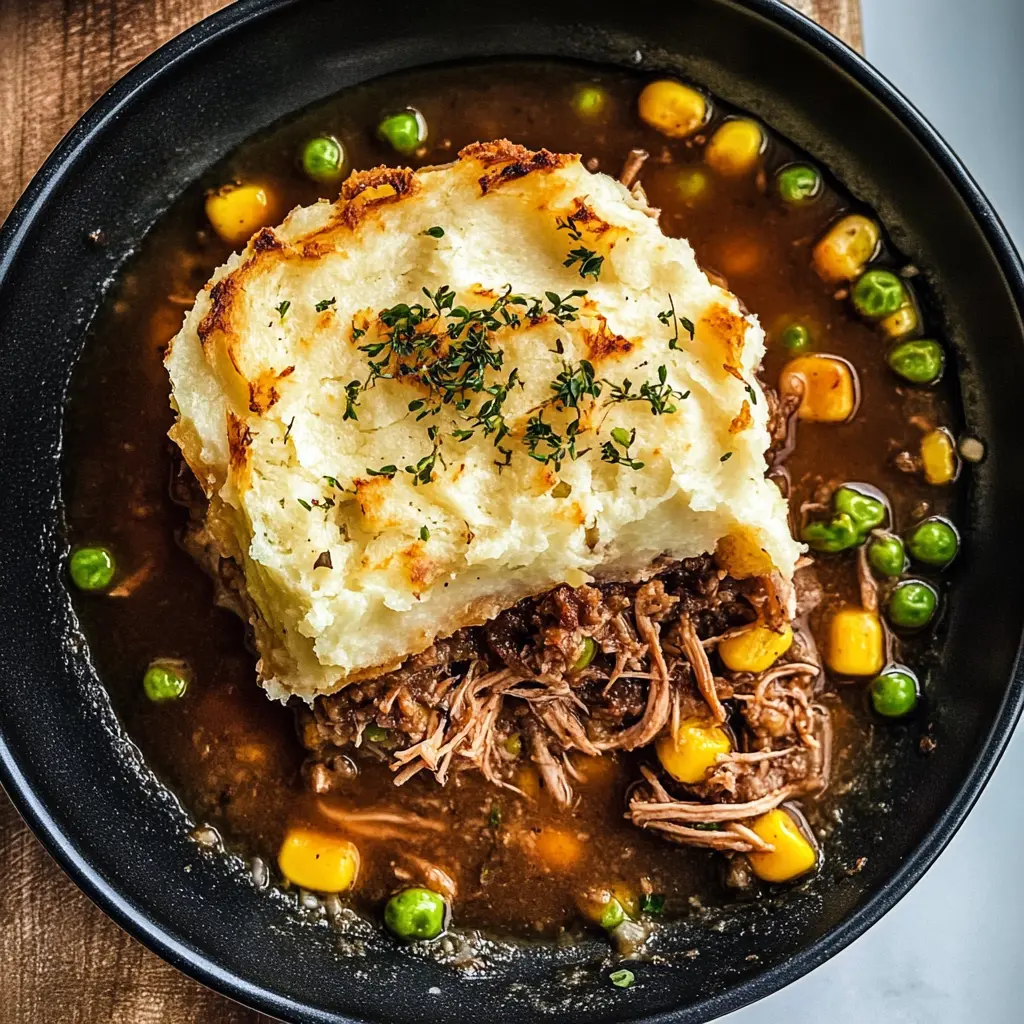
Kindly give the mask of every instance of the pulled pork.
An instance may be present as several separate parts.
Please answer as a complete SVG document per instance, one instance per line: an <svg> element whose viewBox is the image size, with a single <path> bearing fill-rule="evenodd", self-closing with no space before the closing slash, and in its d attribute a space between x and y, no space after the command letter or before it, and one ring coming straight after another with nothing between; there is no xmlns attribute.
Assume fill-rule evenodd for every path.
<svg viewBox="0 0 1024 1024"><path fill-rule="evenodd" d="M637 825L681 843L739 852L757 851L765 845L743 822L784 802L825 788L829 767L830 733L828 711L814 699L821 668L803 618L794 622L796 641L788 658L760 675L715 670L717 640L757 619L781 629L801 609L794 590L774 576L740 581L723 574L708 556L668 564L648 582L558 588L510 608L486 625L462 630L407 661L399 670L350 686L303 709L302 736L311 753L310 779L316 791L325 792L351 768L345 750L362 746L387 759L399 786L425 770L443 784L455 770L478 769L492 784L517 791L515 767L524 753L534 764L550 796L563 807L574 801L572 756L642 748L687 717L702 716L731 729L738 741L699 784L684 787L645 768L630 797L627 816Z"/></svg>

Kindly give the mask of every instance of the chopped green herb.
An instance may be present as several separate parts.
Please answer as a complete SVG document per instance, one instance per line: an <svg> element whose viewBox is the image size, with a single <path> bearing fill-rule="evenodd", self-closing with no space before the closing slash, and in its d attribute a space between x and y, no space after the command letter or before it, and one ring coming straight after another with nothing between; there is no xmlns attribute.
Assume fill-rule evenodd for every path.
<svg viewBox="0 0 1024 1024"><path fill-rule="evenodd" d="M677 316L672 295L669 293L670 309L662 312L658 314L658 318L661 323L667 326L671 323L673 330L673 336L669 342L669 348L673 350L678 349L679 333L679 320Z"/></svg>
<svg viewBox="0 0 1024 1024"><path fill-rule="evenodd" d="M425 542L429 540L430 534L429 528L424 524L419 531L419 536L421 540Z"/></svg>
<svg viewBox="0 0 1024 1024"><path fill-rule="evenodd" d="M596 281L600 276L605 256L599 256L595 252L584 247L578 247L569 251L567 258L563 262L563 266L571 267L578 263L580 264L578 272L581 278L591 277Z"/></svg>
<svg viewBox="0 0 1024 1024"><path fill-rule="evenodd" d="M610 401L615 402L644 401L650 403L652 415L671 414L678 410L673 400L685 400L691 392L680 392L667 384L667 367L661 364L658 368L658 384L643 382L638 392L632 392L632 383L627 377L619 385L605 380L610 390Z"/></svg>
<svg viewBox="0 0 1024 1024"><path fill-rule="evenodd" d="M374 477L380 476L389 479L393 478L397 472L397 466L389 464L381 467L377 470L367 467L367 473Z"/></svg>
<svg viewBox="0 0 1024 1024"><path fill-rule="evenodd" d="M691 825L692 828L702 831L721 831L722 827L720 823L714 822L696 822Z"/></svg>
<svg viewBox="0 0 1024 1024"><path fill-rule="evenodd" d="M438 239L444 237L445 233L444 229L439 226L433 226L422 232L425 235Z"/></svg>
<svg viewBox="0 0 1024 1024"><path fill-rule="evenodd" d="M310 503L305 500L301 498L296 499L300 505L307 511L311 511L312 507Z"/></svg>
<svg viewBox="0 0 1024 1024"><path fill-rule="evenodd" d="M491 829L497 829L500 827L502 820L502 813L499 805L495 804L491 808L488 818L488 824Z"/></svg>
<svg viewBox="0 0 1024 1024"><path fill-rule="evenodd" d="M635 976L632 971L625 969L620 969L609 974L609 981L615 986L621 988L629 988L634 984Z"/></svg>
<svg viewBox="0 0 1024 1024"><path fill-rule="evenodd" d="M721 456L720 461L723 463L727 461L732 457L733 453L732 451L728 451Z"/></svg>
<svg viewBox="0 0 1024 1024"><path fill-rule="evenodd" d="M659 915L663 913L665 905L665 894L651 893L649 894L643 894L640 899L640 908L641 912L653 915Z"/></svg>
<svg viewBox="0 0 1024 1024"><path fill-rule="evenodd" d="M363 387L362 383L358 380L352 380L345 387L345 397L346 403L343 416L343 420L358 420L356 409L358 402L358 397Z"/></svg>
<svg viewBox="0 0 1024 1024"><path fill-rule="evenodd" d="M345 490L336 478L332 476L324 476L323 479L331 486L339 490Z"/></svg>
<svg viewBox="0 0 1024 1024"><path fill-rule="evenodd" d="M576 225L574 216L570 216L564 219L560 217L556 219L556 225L558 230L566 230L573 241L582 241L582 235Z"/></svg>
<svg viewBox="0 0 1024 1024"><path fill-rule="evenodd" d="M295 420L295 416L293 416L290 421L288 425L284 436L283 441L287 441L289 437L293 427Z"/></svg>
<svg viewBox="0 0 1024 1024"><path fill-rule="evenodd" d="M693 340L695 333L695 328L692 321L685 317L680 317L679 321L681 325L687 332L691 340Z"/></svg>
<svg viewBox="0 0 1024 1024"><path fill-rule="evenodd" d="M612 440L603 443L601 449L603 461L613 464L623 465L634 470L639 470L644 467L644 463L631 458L629 451L635 440L636 434L635 429L627 431L624 427L612 428L611 435Z"/></svg>
<svg viewBox="0 0 1024 1024"><path fill-rule="evenodd" d="M283 321L289 309L291 304L290 300L284 300L274 308L279 315L281 321Z"/></svg>
<svg viewBox="0 0 1024 1024"><path fill-rule="evenodd" d="M369 724L364 730L364 735L369 741L379 743L388 739L389 734L389 730L374 724Z"/></svg>
<svg viewBox="0 0 1024 1024"><path fill-rule="evenodd" d="M757 405L757 397L756 392L753 386L749 384L745 385L745 389L750 399L752 405Z"/></svg>
<svg viewBox="0 0 1024 1024"><path fill-rule="evenodd" d="M358 341L366 334L366 330L362 328L358 328L353 325L351 336L353 341Z"/></svg>
<svg viewBox="0 0 1024 1024"><path fill-rule="evenodd" d="M323 312L336 303L336 296L329 299L322 300L316 303L315 308L315 312Z"/></svg>

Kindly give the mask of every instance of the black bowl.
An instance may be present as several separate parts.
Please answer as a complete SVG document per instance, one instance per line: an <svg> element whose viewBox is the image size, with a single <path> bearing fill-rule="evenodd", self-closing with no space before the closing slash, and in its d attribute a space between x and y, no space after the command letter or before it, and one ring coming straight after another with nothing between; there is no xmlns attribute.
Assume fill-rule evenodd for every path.
<svg viewBox="0 0 1024 1024"><path fill-rule="evenodd" d="M947 146L889 85L849 49L776 0L681 0L671 5L523 0L509 7L445 0L356 9L327 0L241 0L170 43L119 82L72 130L38 174L0 233L0 534L5 554L0 563L0 757L4 785L42 842L83 889L120 924L173 964L227 994L277 1016L298 1020L540 1020L709 1019L779 988L833 955L887 911L920 877L964 819L1002 752L1021 707L1023 675L1015 668L1024 617L1024 548L1018 543L1024 449L1016 440L1024 383L1021 265L995 215ZM516 54L561 57L682 73L758 116L813 154L881 215L898 246L919 266L932 313L955 352L968 428L988 446L985 461L972 469L960 564L941 655L929 681L933 754L924 758L910 729L882 765L882 783L850 797L825 873L779 899L740 907L714 932L699 919L683 922L660 942L661 962L637 967L638 984L626 992L607 985L607 948L598 944L507 948L473 981L374 937L362 957L340 956L330 929L312 926L284 897L257 893L238 866L196 851L185 814L149 773L119 727L81 639L63 583L60 491L61 411L69 374L112 274L171 200L205 169L248 136L298 108L371 76L426 63ZM869 859L859 874L840 870L860 853ZM106 237L99 248L87 236L100 226Z"/></svg>

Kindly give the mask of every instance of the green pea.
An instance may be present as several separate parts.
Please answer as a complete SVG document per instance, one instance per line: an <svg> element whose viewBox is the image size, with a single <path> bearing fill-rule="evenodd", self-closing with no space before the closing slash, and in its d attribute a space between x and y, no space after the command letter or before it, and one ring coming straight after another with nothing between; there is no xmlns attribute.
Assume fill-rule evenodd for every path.
<svg viewBox="0 0 1024 1024"><path fill-rule="evenodd" d="M848 514L841 513L833 516L831 520L808 523L802 531L801 539L816 551L833 553L846 550L857 545L860 540L860 535L852 519Z"/></svg>
<svg viewBox="0 0 1024 1024"><path fill-rule="evenodd" d="M426 120L420 112L412 108L386 117L378 125L378 137L387 142L401 155L411 155L427 139L427 127Z"/></svg>
<svg viewBox="0 0 1024 1024"><path fill-rule="evenodd" d="M305 144L302 154L302 166L305 173L315 181L327 184L340 180L343 172L345 160L345 152L340 142L332 136L320 136L310 140Z"/></svg>
<svg viewBox="0 0 1024 1024"><path fill-rule="evenodd" d="M699 167L681 167L675 177L675 188L680 199L687 205L694 205L707 194L711 183L708 174Z"/></svg>
<svg viewBox="0 0 1024 1024"><path fill-rule="evenodd" d="M603 89L594 85L586 85L579 88L573 98L573 107L578 115L585 118L593 118L599 116L607 106L607 95Z"/></svg>
<svg viewBox="0 0 1024 1024"><path fill-rule="evenodd" d="M609 931L616 927L626 919L626 915L624 909L618 899L612 897L607 904L603 908L599 922L601 927Z"/></svg>
<svg viewBox="0 0 1024 1024"><path fill-rule="evenodd" d="M927 625L935 615L938 602L938 595L934 588L922 581L910 580L898 584L891 593L887 605L887 614L891 623L898 628L911 629L918 629Z"/></svg>
<svg viewBox="0 0 1024 1024"><path fill-rule="evenodd" d="M375 724L369 724L364 730L364 735L368 741L380 743L385 741L389 738L389 733L388 729L379 726Z"/></svg>
<svg viewBox="0 0 1024 1024"><path fill-rule="evenodd" d="M598 652L598 644L590 637L586 635L583 639L581 653L573 666L574 671L580 671L585 668L591 663Z"/></svg>
<svg viewBox="0 0 1024 1024"><path fill-rule="evenodd" d="M865 272L854 285L851 297L854 307L861 315L871 319L879 319L897 311L905 302L906 294L902 280L890 271L876 269Z"/></svg>
<svg viewBox="0 0 1024 1024"><path fill-rule="evenodd" d="M888 577L899 577L906 568L907 559L903 543L899 537L889 535L872 537L868 542L867 555L869 563L878 575Z"/></svg>
<svg viewBox="0 0 1024 1024"><path fill-rule="evenodd" d="M409 941L434 939L444 930L447 906L443 897L434 891L423 888L409 888L391 897L386 904L384 915L385 924L396 937Z"/></svg>
<svg viewBox="0 0 1024 1024"><path fill-rule="evenodd" d="M942 348L936 341L920 339L900 343L893 347L887 357L888 364L894 372L909 382L919 384L931 384L939 381L944 369L944 353Z"/></svg>
<svg viewBox="0 0 1024 1024"><path fill-rule="evenodd" d="M189 685L189 673L184 663L170 660L162 660L151 663L143 678L143 689L148 699L156 703L160 703L178 699L184 695Z"/></svg>
<svg viewBox="0 0 1024 1024"><path fill-rule="evenodd" d="M876 677L869 686L873 707L878 714L888 718L896 718L909 714L916 706L918 699L918 682L908 671L898 670L889 670Z"/></svg>
<svg viewBox="0 0 1024 1024"><path fill-rule="evenodd" d="M794 323L785 328L780 337L781 342L788 352L795 355L802 353L810 349L812 341L810 331L804 324Z"/></svg>
<svg viewBox="0 0 1024 1024"><path fill-rule="evenodd" d="M781 169L777 176L776 182L779 195L785 202L796 204L815 198L821 190L822 180L820 173L814 167L804 164L793 164Z"/></svg>
<svg viewBox="0 0 1024 1024"><path fill-rule="evenodd" d="M623 988L629 988L635 983L635 975L630 969L620 969L613 972L609 976L609 980L614 987Z"/></svg>
<svg viewBox="0 0 1024 1024"><path fill-rule="evenodd" d="M911 530L906 539L907 547L912 557L916 560L930 566L943 567L949 564L955 557L959 548L959 538L955 527L946 520L938 517L933 517L923 521Z"/></svg>
<svg viewBox="0 0 1024 1024"><path fill-rule="evenodd" d="M116 565L113 555L108 548L97 546L76 548L72 553L69 560L69 573L73 583L79 589L85 591L99 591L107 589L112 582L116 569Z"/></svg>
<svg viewBox="0 0 1024 1024"><path fill-rule="evenodd" d="M863 536L873 529L881 526L886 522L887 512L883 501L848 486L842 486L833 493L833 506L837 512L847 514L852 520L859 533Z"/></svg>

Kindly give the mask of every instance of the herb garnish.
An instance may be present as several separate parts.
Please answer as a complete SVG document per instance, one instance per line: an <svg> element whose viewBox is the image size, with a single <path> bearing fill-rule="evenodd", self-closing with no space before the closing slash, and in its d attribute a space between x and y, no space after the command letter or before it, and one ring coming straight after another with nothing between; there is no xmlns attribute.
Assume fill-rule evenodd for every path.
<svg viewBox="0 0 1024 1024"><path fill-rule="evenodd" d="M733 453L732 451L728 451L721 456L720 461L723 463L727 461L732 457Z"/></svg>
<svg viewBox="0 0 1024 1024"><path fill-rule="evenodd" d="M752 385L748 384L745 385L745 389L751 401L752 405L757 405L757 399L756 392Z"/></svg>
<svg viewBox="0 0 1024 1024"><path fill-rule="evenodd" d="M372 477L384 477L391 480L397 473L397 466L389 464L381 467L377 470L367 467L366 472Z"/></svg>
<svg viewBox="0 0 1024 1024"><path fill-rule="evenodd" d="M276 312L279 314L280 321L283 321L291 305L290 300L283 300L280 304L274 307Z"/></svg>
<svg viewBox="0 0 1024 1024"><path fill-rule="evenodd" d="M336 303L336 296L329 299L322 300L316 303L315 308L315 312L323 312Z"/></svg>
<svg viewBox="0 0 1024 1024"><path fill-rule="evenodd" d="M615 402L644 401L650 403L652 415L669 414L678 411L674 400L684 400L689 397L690 392L680 392L667 384L667 367L661 364L658 368L658 384L642 383L638 392L632 392L632 383L628 378L623 380L621 385L606 381L610 390L610 401Z"/></svg>
<svg viewBox="0 0 1024 1024"><path fill-rule="evenodd" d="M297 501L306 511L311 511L312 507L310 503L305 500L301 498L298 498Z"/></svg>
<svg viewBox="0 0 1024 1024"><path fill-rule="evenodd" d="M419 536L421 540L425 542L429 540L430 534L429 528L424 524L419 531Z"/></svg>
<svg viewBox="0 0 1024 1024"><path fill-rule="evenodd" d="M634 470L641 470L645 464L630 457L629 450L635 441L636 433L635 429L630 430L620 427L611 429L611 440L603 443L601 449L603 461L613 464L623 465Z"/></svg>
<svg viewBox="0 0 1024 1024"><path fill-rule="evenodd" d="M345 387L345 396L346 404L343 416L343 420L358 420L356 409L358 397L364 385L358 380L352 380Z"/></svg>
<svg viewBox="0 0 1024 1024"><path fill-rule="evenodd" d="M640 902L640 911L652 915L659 915L663 913L666 899L664 894L651 893L641 895Z"/></svg>
<svg viewBox="0 0 1024 1024"><path fill-rule="evenodd" d="M290 421L286 429L285 436L284 434L283 442L287 441L290 434L295 421L295 416L293 416Z"/></svg>
<svg viewBox="0 0 1024 1024"><path fill-rule="evenodd" d="M422 234L437 239L444 237L445 233L444 229L439 226L433 226L421 232Z"/></svg>
<svg viewBox="0 0 1024 1024"><path fill-rule="evenodd" d="M599 277L603 266L604 256L599 256L595 252L584 247L578 247L569 251L567 258L563 262L563 266L571 267L579 263L579 274L581 278L591 277L596 281Z"/></svg>

